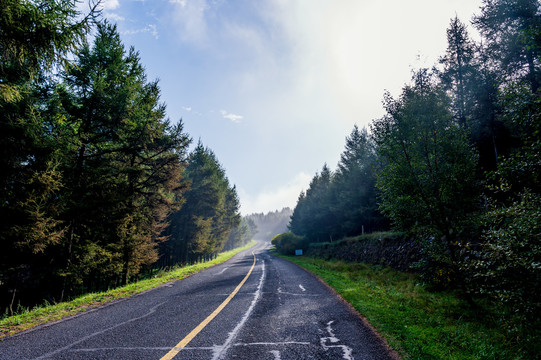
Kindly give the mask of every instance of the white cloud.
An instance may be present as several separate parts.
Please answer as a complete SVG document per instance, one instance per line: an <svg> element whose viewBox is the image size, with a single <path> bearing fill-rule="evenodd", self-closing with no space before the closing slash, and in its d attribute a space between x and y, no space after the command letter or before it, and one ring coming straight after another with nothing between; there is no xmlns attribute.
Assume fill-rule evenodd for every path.
<svg viewBox="0 0 541 360"><path fill-rule="evenodd" d="M179 4L183 7L185 7L187 3L187 0L169 0L169 3L174 4Z"/></svg>
<svg viewBox="0 0 541 360"><path fill-rule="evenodd" d="M241 210L242 214L247 215L253 213L267 212L281 209L284 207L289 207L293 209L296 205L299 194L303 191L307 189L312 178L313 177L303 172L296 175L290 182L277 188L264 191L254 196L251 196L241 189L239 189L239 196L241 200Z"/></svg>
<svg viewBox="0 0 541 360"><path fill-rule="evenodd" d="M223 118L231 120L234 123L240 123L240 119L241 121L243 118L243 116L230 113L229 113L225 110L221 110L220 113L222 114Z"/></svg>
<svg viewBox="0 0 541 360"><path fill-rule="evenodd" d="M150 24L146 26L146 27L138 29L121 31L123 35L134 35L144 33L148 33L152 35L155 39L159 39L159 34L157 30L157 26L154 24Z"/></svg>
<svg viewBox="0 0 541 360"><path fill-rule="evenodd" d="M119 0L102 0L99 6L99 9L102 10L104 15L107 19L117 23L125 20L125 18L117 13L112 11L117 9L121 6Z"/></svg>
<svg viewBox="0 0 541 360"><path fill-rule="evenodd" d="M189 112L193 110L192 109L191 107L187 107L183 106L182 109Z"/></svg>
<svg viewBox="0 0 541 360"><path fill-rule="evenodd" d="M120 22L125 20L125 18L124 17L119 15L116 13L109 12L105 12L104 14L106 18L115 22Z"/></svg>
<svg viewBox="0 0 541 360"><path fill-rule="evenodd" d="M198 45L205 45L208 38L207 31L206 12L209 8L206 0L194 0L190 1L186 0L171 0L169 1L173 6L173 10L171 14L173 22L177 28L179 35L181 41L191 43Z"/></svg>
<svg viewBox="0 0 541 360"><path fill-rule="evenodd" d="M157 29L157 26L154 24L150 24L146 27L148 28L150 33L151 33L156 40L157 38L158 40L159 36Z"/></svg>
<svg viewBox="0 0 541 360"><path fill-rule="evenodd" d="M100 4L101 8L105 10L114 10L121 6L120 5L119 0L102 0Z"/></svg>
<svg viewBox="0 0 541 360"><path fill-rule="evenodd" d="M417 0L406 3L402 0L376 1L343 0L339 1L307 0L290 1L276 0L260 6L261 16L268 22L269 36L263 44L266 53L252 60L254 70L247 73L242 84L248 84L247 95L256 94L263 102L252 101L253 107L262 108L267 104L279 103L283 106L270 111L281 111L289 117L273 114L275 119L287 121L293 116L298 121L304 120L315 126L324 127L330 116L346 128L358 123L362 126L383 115L381 100L386 89L397 96L405 82L409 82L412 68L434 64L446 48L446 28L459 9L459 14L466 24L481 0L457 0L449 1ZM271 77L280 81L262 81L263 74L268 74L272 71ZM417 58L418 53L428 60L421 63ZM259 42L252 41L245 44L255 43L255 50L259 49ZM261 84L266 84L262 94L258 92ZM273 60L277 67L271 68ZM244 35L251 33L244 29Z"/></svg>

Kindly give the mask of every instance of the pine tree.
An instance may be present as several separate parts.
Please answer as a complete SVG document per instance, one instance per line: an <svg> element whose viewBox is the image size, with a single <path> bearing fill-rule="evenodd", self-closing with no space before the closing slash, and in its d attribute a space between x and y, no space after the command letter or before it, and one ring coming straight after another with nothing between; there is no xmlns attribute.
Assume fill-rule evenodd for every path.
<svg viewBox="0 0 541 360"><path fill-rule="evenodd" d="M226 244L232 229L240 224L239 202L235 187L230 185L223 169L212 150L205 148L201 141L190 155L189 161L185 173L185 181L189 187L185 194L185 202L181 209L170 216L171 225L168 231L169 239L161 248L165 263L169 266L180 263L186 263L195 261L201 258L208 257L222 250Z"/></svg>
<svg viewBox="0 0 541 360"><path fill-rule="evenodd" d="M311 242L332 241L339 233L336 226L336 220L335 215L332 209L332 199L331 186L333 174L325 163L320 173L317 173L312 179L306 192L301 193L291 219L289 226L290 230L297 235L304 236Z"/></svg>
<svg viewBox="0 0 541 360"><path fill-rule="evenodd" d="M486 41L487 49L494 63L498 64L498 68L512 81L518 77L528 81L532 93L536 93L539 88L540 79L541 23L541 5L538 0L484 0L480 15L474 17L474 24L479 30Z"/></svg>
<svg viewBox="0 0 541 360"><path fill-rule="evenodd" d="M87 274L113 279L119 276L122 283L127 283L131 274L136 275L142 266L151 264L157 260L157 244L165 227L167 216L177 205L181 172L189 140L182 132L182 123L172 128L165 119L165 106L159 103L159 88L156 82L148 82L137 53L133 48L126 52L115 27L104 23L98 25L98 32L92 47L85 45L77 55L77 64L67 70L64 77L66 90L58 89L59 97L56 118L64 119L56 127L65 140L64 169L67 187L65 221L69 226L65 244L66 269L64 275L69 282L81 283Z"/></svg>
<svg viewBox="0 0 541 360"><path fill-rule="evenodd" d="M441 76L442 83L449 89L450 94L453 104L453 111L458 122L462 127L466 127L471 118L469 112L472 106L472 82L476 81L478 71L474 64L475 49L474 45L470 39L465 25L456 17L451 20L450 26L447 30L447 35L448 47L445 55L440 58L440 62L444 67Z"/></svg>
<svg viewBox="0 0 541 360"><path fill-rule="evenodd" d="M386 228L386 221L378 210L376 189L375 185L376 179L377 156L375 150L375 146L366 129L360 130L355 125L351 133L347 138L344 151L341 155L337 170L333 179L332 190L334 202L333 207L336 217L336 226L342 236L360 235L363 231L369 232Z"/></svg>

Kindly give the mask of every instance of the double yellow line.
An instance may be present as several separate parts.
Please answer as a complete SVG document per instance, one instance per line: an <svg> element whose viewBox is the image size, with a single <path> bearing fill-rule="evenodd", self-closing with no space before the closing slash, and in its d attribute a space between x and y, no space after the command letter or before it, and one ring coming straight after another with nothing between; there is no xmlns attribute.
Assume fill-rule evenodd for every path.
<svg viewBox="0 0 541 360"><path fill-rule="evenodd" d="M247 280L251 274L255 266L256 262L256 256L252 250L253 259L253 263L248 273L235 289L212 313L195 328L163 357L159 360L168 360L172 359L199 333L218 315L233 298L238 292Z"/></svg>

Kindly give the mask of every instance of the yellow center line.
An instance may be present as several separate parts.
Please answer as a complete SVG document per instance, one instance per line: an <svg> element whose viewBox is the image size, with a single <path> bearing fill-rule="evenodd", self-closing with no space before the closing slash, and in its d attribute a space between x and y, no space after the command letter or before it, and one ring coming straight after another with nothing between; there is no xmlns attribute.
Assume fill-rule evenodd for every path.
<svg viewBox="0 0 541 360"><path fill-rule="evenodd" d="M256 258L254 252L252 252L254 259L253 263L248 273L235 289L210 315L195 328L183 339L164 356L159 360L168 360L172 359L200 332L219 314L238 292L247 280L252 272L255 266L256 262Z"/></svg>

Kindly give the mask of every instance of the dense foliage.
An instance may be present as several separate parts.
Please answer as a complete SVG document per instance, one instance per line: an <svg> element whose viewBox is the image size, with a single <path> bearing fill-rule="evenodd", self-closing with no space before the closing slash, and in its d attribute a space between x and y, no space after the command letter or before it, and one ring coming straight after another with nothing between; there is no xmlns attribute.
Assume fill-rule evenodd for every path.
<svg viewBox="0 0 541 360"><path fill-rule="evenodd" d="M219 163L214 153L200 143L191 154L185 173L186 180L189 184L189 188L184 194L186 202L179 210L170 215L171 226L168 232L169 240L163 248L164 255L162 259L164 265L169 266L180 263L191 263L199 258L214 255L223 249L229 238L231 230L240 225L241 219L239 213L239 202L236 192L235 187L230 185L224 170Z"/></svg>
<svg viewBox="0 0 541 360"><path fill-rule="evenodd" d="M325 163L320 173L316 174L311 181L308 189L300 194L297 204L292 214L289 229L296 234L305 236L313 242L332 241L337 238L384 229L388 223L378 209L377 196L375 188L377 161L375 146L366 129L360 130L355 126L351 133L346 139L345 149L341 156L337 171L333 173Z"/></svg>
<svg viewBox="0 0 541 360"><path fill-rule="evenodd" d="M156 266L171 266L216 254L228 244L228 249L245 243L253 233L240 222L239 203L235 187L230 185L214 154L200 144L188 156L189 136L184 133L182 121L172 124L165 117L165 105L160 102L160 90L156 81L148 81L138 53L132 48L125 50L115 26L97 20L100 14L93 9L81 20L73 1L59 0L41 2L9 0L0 2L0 187L0 305L13 313L19 305L28 306L46 301L57 302L90 290L99 290L124 284ZM94 33L90 44L85 35L92 29Z"/></svg>
<svg viewBox="0 0 541 360"><path fill-rule="evenodd" d="M472 221L479 209L479 191L475 175L477 156L469 143L459 122L453 120L449 98L424 70L416 74L413 85L405 87L401 97L395 100L387 96L385 103L387 115L372 123L372 130L383 165L378 175L377 186L381 194L380 208L393 222L396 227L409 232L425 242L425 273L430 274L445 274L445 276L431 277L432 282L442 281L463 283L458 265L460 261L459 256L464 248L461 239L472 226Z"/></svg>
<svg viewBox="0 0 541 360"><path fill-rule="evenodd" d="M468 301L481 298L496 300L509 321L508 329L523 329L516 336L523 341L540 322L541 237L539 212L541 195L541 92L539 88L541 72L541 3L537 0L484 0L480 12L471 22L480 32L483 41L477 43L470 39L466 26L457 18L452 19L447 34L448 48L434 69L419 69L397 99L386 94L384 98L385 116L372 122L370 135L355 129L347 140L346 150L335 174L326 166L315 176L306 192L301 193L290 223L290 230L310 242L332 241L338 237L359 234L364 230L372 231L370 212L382 224L377 209L387 216L394 228L414 237L422 244L424 258L417 266L427 283L443 287L459 288ZM349 154L360 154L355 166L351 165ZM342 179L348 172L352 178Z"/></svg>

